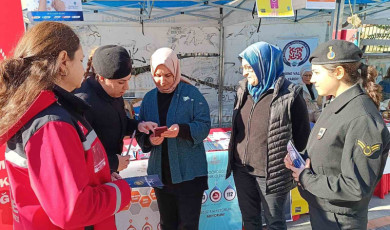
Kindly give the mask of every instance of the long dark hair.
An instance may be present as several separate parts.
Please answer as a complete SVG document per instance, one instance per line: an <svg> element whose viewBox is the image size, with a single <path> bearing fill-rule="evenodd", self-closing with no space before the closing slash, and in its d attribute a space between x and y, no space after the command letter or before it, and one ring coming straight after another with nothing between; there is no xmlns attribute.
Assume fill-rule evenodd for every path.
<svg viewBox="0 0 390 230"><path fill-rule="evenodd" d="M330 72L334 72L337 66L341 66L345 71L347 76L342 78L344 82L350 85L356 84L361 80L362 84L366 91L366 92L371 98L375 104L378 108L382 99L382 87L375 83L376 78L378 74L374 66L368 66L363 63L359 62L355 62L351 63L327 64L322 66Z"/></svg>
<svg viewBox="0 0 390 230"><path fill-rule="evenodd" d="M36 25L26 32L19 42L15 50L12 58L6 59L0 63L0 134L4 133L15 123L16 123L36 98L42 90L51 90L60 76L59 63L57 60L61 51L66 51L70 59L73 60L75 53L80 48L80 40L73 30L68 26L64 24L56 22L43 22Z"/></svg>

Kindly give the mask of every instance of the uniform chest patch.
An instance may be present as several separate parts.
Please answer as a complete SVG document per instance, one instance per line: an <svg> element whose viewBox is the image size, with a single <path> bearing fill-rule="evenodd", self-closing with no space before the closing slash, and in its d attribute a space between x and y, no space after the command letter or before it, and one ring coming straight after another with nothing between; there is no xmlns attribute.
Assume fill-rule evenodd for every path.
<svg viewBox="0 0 390 230"><path fill-rule="evenodd" d="M377 144L370 146L371 145L366 145L363 141L357 140L357 144L362 150L364 155L369 156L370 156L376 152L380 150L381 146L381 144Z"/></svg>
<svg viewBox="0 0 390 230"><path fill-rule="evenodd" d="M320 129L317 135L317 139L320 140L323 136L325 133L327 129L325 128L320 128Z"/></svg>

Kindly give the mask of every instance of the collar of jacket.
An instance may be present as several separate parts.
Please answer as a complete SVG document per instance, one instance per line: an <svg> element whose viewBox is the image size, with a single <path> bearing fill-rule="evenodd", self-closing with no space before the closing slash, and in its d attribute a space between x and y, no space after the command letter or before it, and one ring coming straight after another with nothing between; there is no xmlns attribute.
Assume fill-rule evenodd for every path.
<svg viewBox="0 0 390 230"><path fill-rule="evenodd" d="M111 102L115 100L115 98L111 97L103 88L99 82L93 77L89 77L87 80L94 89L97 94L98 95L105 100L109 102Z"/></svg>
<svg viewBox="0 0 390 230"><path fill-rule="evenodd" d="M179 82L179 83L176 88L173 92L174 94L171 101L168 111L166 119L166 125L169 127L174 124L176 123L176 112L179 100L179 96L181 93L182 88L184 84L188 84L187 83ZM159 115L158 110L158 101L157 97L158 91L157 87L150 92L151 93L151 97L153 100L147 102L151 104L148 106L150 110L150 114L154 114L152 116L152 121L157 121L158 125L160 125Z"/></svg>
<svg viewBox="0 0 390 230"><path fill-rule="evenodd" d="M59 104L65 107L65 108L69 110L73 110L80 114L83 114L86 110L90 109L90 106L85 102L83 100L76 96L72 93L67 91L60 87L56 85L55 85L53 89L53 91Z"/></svg>
<svg viewBox="0 0 390 230"><path fill-rule="evenodd" d="M56 100L55 96L53 92L48 90L45 90L40 92L40 93L27 110L21 117L18 121L17 121L10 127L8 131L0 135L0 147L4 144L11 138L29 121L40 112L47 108L48 107L52 104L56 102Z"/></svg>
<svg viewBox="0 0 390 230"><path fill-rule="evenodd" d="M328 105L329 109L330 109L335 113L337 113L343 109L349 102L355 98L360 95L365 94L365 93L361 87L360 84L355 84L337 97Z"/></svg>

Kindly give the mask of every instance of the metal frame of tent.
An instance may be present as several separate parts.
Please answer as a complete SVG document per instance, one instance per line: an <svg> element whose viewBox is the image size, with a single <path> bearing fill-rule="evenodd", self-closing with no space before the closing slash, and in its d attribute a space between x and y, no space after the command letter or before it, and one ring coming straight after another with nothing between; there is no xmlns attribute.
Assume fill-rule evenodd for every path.
<svg viewBox="0 0 390 230"><path fill-rule="evenodd" d="M143 29L144 24L150 22L180 15L185 15L212 20L219 23L220 37L219 82L224 82L224 20L228 17L235 11L247 12L253 16L256 12L255 5L250 8L243 7L244 3L249 4L250 0L133 0L129 1L123 0L82 0L83 4L83 11L103 14L118 18L123 21L140 23ZM303 9L295 10L295 14L294 18L279 18L292 22L299 22L309 18L332 14L331 21L332 31L338 31L346 25L345 21L346 17L356 14L363 19L363 24L378 24L378 21L365 20L365 17L390 9L390 0L336 0L336 6L335 10L331 10L317 9L319 10ZM219 112L218 110L219 127L222 125L222 106L223 84L219 84L218 93ZM383 39L377 40L362 39L361 44L366 45L368 44L373 45L377 44L390 46L390 40ZM390 16L388 20L385 19L380 22L383 25L390 25ZM217 11L213 11L211 16L209 12L213 9L219 9L219 15L214 15ZM306 0L292 0L294 8L294 3L299 1L303 2ZM333 39L331 33L327 39ZM261 17L258 24L259 28L261 24ZM337 32L334 39L337 39Z"/></svg>
<svg viewBox="0 0 390 230"><path fill-rule="evenodd" d="M243 11L253 15L255 12L255 5L252 9L241 7L248 0L234 0L236 1L227 0L223 1L219 0L167 1L148 0L140 1L122 1L122 6L111 7L106 5L110 1L85 1L84 7L88 9L87 5L98 6L103 8L101 12L113 16L117 16L107 11L113 10L117 10L129 15L139 17L139 20L129 18L129 21L139 21L141 24L153 21L184 14L186 15L218 21L220 28L220 48L219 71L219 82L224 82L224 28L223 21L235 11ZM301 9L312 13L299 15L296 9L294 18L289 18L283 19L293 22L298 22L313 17L317 17L321 15L332 14L331 20L333 31L339 31L343 26L345 18L353 13L364 16L370 15L390 9L390 0L351 0L346 0L336 0L336 6L335 10L313 10ZM218 93L218 106L219 104L218 114L219 126L222 126L222 106L223 84L219 84ZM212 8L219 8L219 15L211 16L203 14L201 12ZM390 45L390 40L386 41L376 41L372 44L383 43ZM153 14L153 9L163 10L165 12ZM136 11L123 10L127 8L135 9ZM367 43L367 40L362 40L363 45ZM335 33L334 39L337 39L338 33ZM261 23L261 17L259 20L259 28ZM350 8L350 12L345 8ZM332 39L331 34L328 39ZM356 10L357 6L360 9ZM226 9L226 14L223 13Z"/></svg>

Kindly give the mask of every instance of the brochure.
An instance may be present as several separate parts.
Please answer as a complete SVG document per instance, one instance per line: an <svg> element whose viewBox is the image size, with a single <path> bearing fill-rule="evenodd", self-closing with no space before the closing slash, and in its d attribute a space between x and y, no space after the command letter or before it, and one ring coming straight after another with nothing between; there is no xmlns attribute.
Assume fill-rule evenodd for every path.
<svg viewBox="0 0 390 230"><path fill-rule="evenodd" d="M287 145L287 150L291 159L293 163L296 168L300 168L305 167L305 162L302 157L301 155L296 149L291 140L290 140Z"/></svg>
<svg viewBox="0 0 390 230"><path fill-rule="evenodd" d="M136 177L122 178L129 184L131 188L144 187L162 187L163 185L161 181L158 176L159 175L149 175L145 176Z"/></svg>

